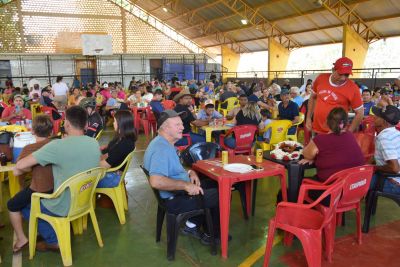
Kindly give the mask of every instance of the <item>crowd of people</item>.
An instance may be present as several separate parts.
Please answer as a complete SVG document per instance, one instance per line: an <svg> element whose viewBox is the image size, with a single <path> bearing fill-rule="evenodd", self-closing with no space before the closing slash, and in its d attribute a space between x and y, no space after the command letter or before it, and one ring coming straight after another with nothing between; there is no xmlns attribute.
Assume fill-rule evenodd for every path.
<svg viewBox="0 0 400 267"><path fill-rule="evenodd" d="M396 105L399 95L400 76L394 83L372 91L348 79L352 73L352 60L340 57L333 65L332 72L319 75L314 81L308 80L301 87L291 86L287 78L281 86L274 80L267 86L262 81L253 83L249 86L245 82L229 81L222 85L213 74L209 82L181 81L175 76L169 81L160 81L155 78L150 81L136 81L134 77L126 91L120 82L107 82L82 85L74 81L72 89L68 87L60 76L52 86L43 87L33 77L22 91L9 83L3 91L3 101L0 109L2 120L14 124L18 121L33 119L28 105L37 103L65 113L64 132L63 139L50 140L54 119L44 115L36 116L33 120L32 131L38 143L24 147L13 172L22 178L32 169L32 181L30 187L25 187L8 202L11 221L17 236L13 252L19 252L29 242L22 228L22 217L29 219L30 197L34 192L50 193L57 189L67 178L84 170L99 166L109 168L119 166L130 152L134 150L139 129L134 129L133 109L150 107L157 120L158 135L149 143L144 156L144 168L150 173L150 185L159 190L169 212L179 213L203 207L211 208L215 234L219 234L219 218L218 191L215 184L200 178L192 169L188 171L182 166L175 147L188 145L188 136L192 143L205 142L205 133L195 129L225 119L234 125L255 125L261 133L257 140L269 141L272 133L262 131L274 120L290 120L293 126L301 123L301 111L305 116L304 127L312 133L313 138L304 149L302 164L315 163L317 171L316 179L323 181L336 172L351 167L365 164L365 160L357 141L352 133L360 130L360 125L364 117L373 114L375 126L378 133L376 137L375 163L378 170L396 174L400 172L400 132L395 126L400 122L400 112ZM70 201L68 194L63 194L58 199L42 201L42 212L58 216L66 216ZM40 220L39 231L45 242L38 242L38 250L58 250L57 238L50 225ZM202 240L203 244L210 244L210 236L207 231L200 233L199 227L204 224L201 217L188 220L183 232ZM94 138L108 122L116 134L107 146L101 147ZM99 182L98 187L116 187L121 179L119 171L109 173ZM384 190L400 194L400 182L398 178L389 178ZM237 105L224 116L217 108L227 108L229 98L237 99ZM225 136L224 145L235 148L235 136ZM347 114L352 111L356 114L350 123ZM288 134L296 134L296 126L288 129ZM214 137L217 143L220 132L215 132ZM195 196L204 195L202 202ZM182 194L173 191L187 192Z"/></svg>

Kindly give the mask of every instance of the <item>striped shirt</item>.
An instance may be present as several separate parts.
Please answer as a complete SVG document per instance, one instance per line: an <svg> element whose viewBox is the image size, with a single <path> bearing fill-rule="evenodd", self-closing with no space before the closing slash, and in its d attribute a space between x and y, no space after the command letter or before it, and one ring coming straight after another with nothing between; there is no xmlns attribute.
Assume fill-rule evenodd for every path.
<svg viewBox="0 0 400 267"><path fill-rule="evenodd" d="M394 127L390 127L383 130L378 134L376 138L375 160L377 166L381 166L385 165L387 160L396 160L400 163L400 131ZM392 178L400 182L400 178Z"/></svg>

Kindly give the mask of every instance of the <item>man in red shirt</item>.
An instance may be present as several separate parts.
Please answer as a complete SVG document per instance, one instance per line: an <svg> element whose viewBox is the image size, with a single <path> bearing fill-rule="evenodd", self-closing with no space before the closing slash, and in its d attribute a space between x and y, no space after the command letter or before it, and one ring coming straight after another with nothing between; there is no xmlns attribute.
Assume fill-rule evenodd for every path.
<svg viewBox="0 0 400 267"><path fill-rule="evenodd" d="M342 57L336 61L331 74L328 73L320 74L313 84L313 90L308 103L308 111L306 121L306 127L314 132L319 134L328 133L329 129L326 123L326 118L331 110L336 107L341 107L349 112L350 108L355 111L355 116L349 128L349 131L354 132L358 127L363 118L363 104L359 88L354 82L349 79L349 75L352 74L352 70L353 62L348 57Z"/></svg>

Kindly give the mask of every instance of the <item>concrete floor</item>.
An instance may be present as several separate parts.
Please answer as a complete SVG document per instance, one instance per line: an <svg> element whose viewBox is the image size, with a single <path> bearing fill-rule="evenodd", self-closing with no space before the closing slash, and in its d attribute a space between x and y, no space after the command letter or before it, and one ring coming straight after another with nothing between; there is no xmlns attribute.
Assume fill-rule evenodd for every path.
<svg viewBox="0 0 400 267"><path fill-rule="evenodd" d="M127 214L127 221L126 225L120 225L115 210L97 207L96 212L105 247L99 248L90 222L88 230L81 235L72 237L72 253L74 266L204 266L249 266L254 262L254 266L262 266L265 237L267 232L269 219L274 215L276 194L280 186L278 180L274 178L260 180L257 193L256 214L247 221L243 220L238 193L234 192L232 202L230 228L230 232L233 238L229 245L229 259L223 260L220 256L220 251L216 257L211 255L208 247L203 246L199 241L180 234L177 247L176 259L173 263L166 260L166 236L164 227L160 244L155 242L155 229L157 204L146 178L139 167L142 162L145 147L147 146L146 139L141 135L138 141L135 155L126 178L129 198L129 210ZM377 215L373 217L371 224L371 233L364 236L364 243L359 247L355 242L354 236L355 230L355 217L353 212L346 216L346 226L338 228L334 260L335 265L331 265L324 261L322 266L384 266L373 260L380 258L388 258L387 252L396 253L399 247L393 246L391 250L373 250L376 245L381 246L385 244L398 244L400 239L400 209L395 203L385 199L380 199L378 207ZM0 232L3 239L0 243L0 252L4 266L53 266L62 266L61 258L59 253L37 253L33 260L28 259L28 249L23 250L22 257L13 257L12 252L13 233L8 220L8 215L4 205L0 218L6 225ZM306 266L303 252L299 242L295 241L293 247L284 247L281 243L277 243L273 249L270 266ZM385 266L400 266L399 258L394 253L394 257L384 262ZM113 132L108 131L101 140L102 144L107 143ZM3 188L3 196L6 200L8 196L8 188L5 184ZM392 230L392 234L384 236L380 233L386 232L385 227ZM368 260L360 261L353 261L358 257ZM377 234L381 239L373 239ZM350 264L342 265L345 261ZM362 251L362 247L369 248Z"/></svg>

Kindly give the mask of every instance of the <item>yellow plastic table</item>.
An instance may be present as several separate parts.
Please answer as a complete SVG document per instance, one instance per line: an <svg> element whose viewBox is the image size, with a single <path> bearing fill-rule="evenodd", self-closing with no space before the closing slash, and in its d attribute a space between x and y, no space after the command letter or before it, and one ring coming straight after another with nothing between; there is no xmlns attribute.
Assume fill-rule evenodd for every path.
<svg viewBox="0 0 400 267"><path fill-rule="evenodd" d="M0 173L3 179L1 180L4 180L4 173L8 172L9 185L10 197L12 197L21 190L21 189L18 177L17 177L13 175L13 167L16 165L12 163L7 163L7 166L0 166Z"/></svg>
<svg viewBox="0 0 400 267"><path fill-rule="evenodd" d="M228 130L232 128L232 126L224 125L222 126L202 126L201 129L203 129L206 133L206 142L211 142L211 134L213 131L217 131ZM217 140L216 140L217 142L219 141Z"/></svg>

